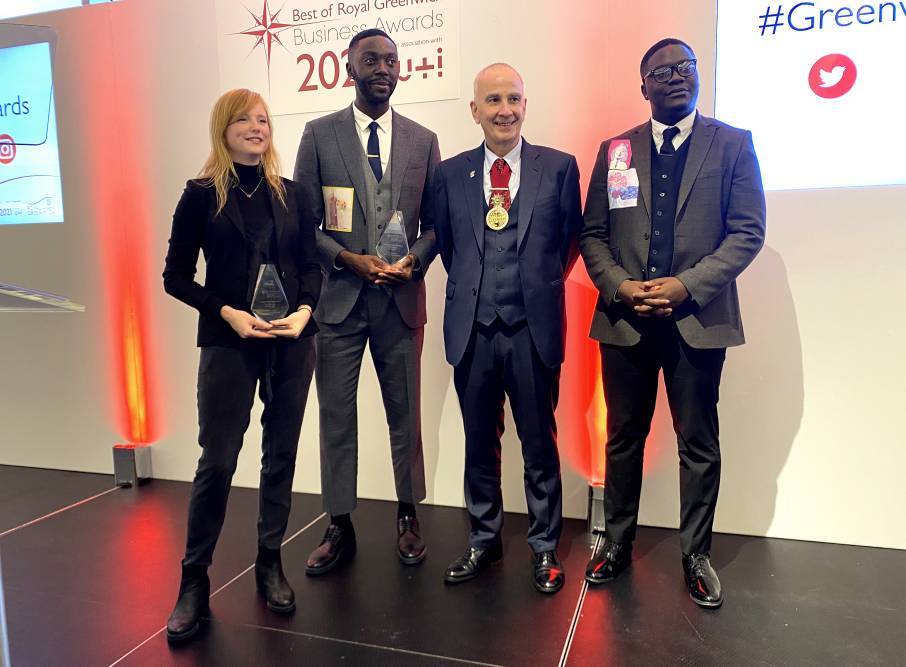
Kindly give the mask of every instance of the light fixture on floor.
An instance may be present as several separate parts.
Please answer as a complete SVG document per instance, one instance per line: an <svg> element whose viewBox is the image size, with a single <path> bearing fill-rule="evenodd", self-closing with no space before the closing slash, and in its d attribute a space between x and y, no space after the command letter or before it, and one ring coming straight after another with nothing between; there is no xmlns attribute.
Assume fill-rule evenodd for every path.
<svg viewBox="0 0 906 667"><path fill-rule="evenodd" d="M113 447L115 486L136 486L150 480L152 476L151 459L151 446L147 444L118 444Z"/></svg>
<svg viewBox="0 0 906 667"><path fill-rule="evenodd" d="M587 530L588 534L605 533L604 498L604 485L599 483L591 483L588 488Z"/></svg>

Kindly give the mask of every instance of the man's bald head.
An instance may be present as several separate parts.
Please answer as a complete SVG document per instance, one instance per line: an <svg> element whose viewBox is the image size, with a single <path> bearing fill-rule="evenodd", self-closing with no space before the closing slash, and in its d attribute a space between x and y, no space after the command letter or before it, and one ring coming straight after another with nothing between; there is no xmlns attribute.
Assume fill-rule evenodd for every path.
<svg viewBox="0 0 906 667"><path fill-rule="evenodd" d="M479 94L479 87L489 83L500 77L508 77L515 78L518 82L524 94L524 82L521 76L515 68L505 63L493 63L481 69L476 75L473 84L473 101L477 101Z"/></svg>

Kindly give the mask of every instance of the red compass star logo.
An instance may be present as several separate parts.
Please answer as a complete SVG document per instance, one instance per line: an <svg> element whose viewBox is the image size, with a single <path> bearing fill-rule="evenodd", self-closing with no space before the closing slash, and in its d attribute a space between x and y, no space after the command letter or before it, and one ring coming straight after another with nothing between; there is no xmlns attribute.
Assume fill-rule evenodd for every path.
<svg viewBox="0 0 906 667"><path fill-rule="evenodd" d="M289 28L299 25L279 22L279 14L283 7L271 13L268 6L268 0L264 0L260 16L245 8L255 22L253 26L235 34L251 36L257 38L250 53L260 46L264 49L268 74L268 87L270 90L270 71L271 55L274 43L286 48L280 39L280 33Z"/></svg>

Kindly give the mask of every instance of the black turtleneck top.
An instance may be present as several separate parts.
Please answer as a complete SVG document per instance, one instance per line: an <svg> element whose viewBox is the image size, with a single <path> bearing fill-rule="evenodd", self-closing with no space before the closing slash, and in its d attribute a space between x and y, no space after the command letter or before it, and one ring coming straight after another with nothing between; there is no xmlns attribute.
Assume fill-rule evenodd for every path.
<svg viewBox="0 0 906 667"><path fill-rule="evenodd" d="M250 303L253 296L256 278L261 264L276 263L277 257L275 227L269 187L260 167L245 165L233 162L240 181L234 188L243 224L250 281L248 297Z"/></svg>

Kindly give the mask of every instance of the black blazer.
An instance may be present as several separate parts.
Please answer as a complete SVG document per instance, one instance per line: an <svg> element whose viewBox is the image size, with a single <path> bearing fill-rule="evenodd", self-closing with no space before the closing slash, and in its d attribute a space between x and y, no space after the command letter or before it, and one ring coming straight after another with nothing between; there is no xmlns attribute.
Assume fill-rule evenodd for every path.
<svg viewBox="0 0 906 667"><path fill-rule="evenodd" d="M163 276L164 288L167 293L200 311L197 340L198 346L238 346L242 340L219 314L224 305L249 311L248 285L257 278L249 275L242 219L234 190L230 191L224 209L216 215L216 189L200 180L189 180L174 214ZM271 194L271 204L276 228L278 256L276 260L291 311L304 304L315 308L320 291L322 278L315 238L316 223L309 217L312 206L305 202L301 189L292 181L282 179L286 189L286 208ZM206 264L205 284L194 281L199 251L203 252ZM318 329L312 319L303 332L302 337L313 335Z"/></svg>

